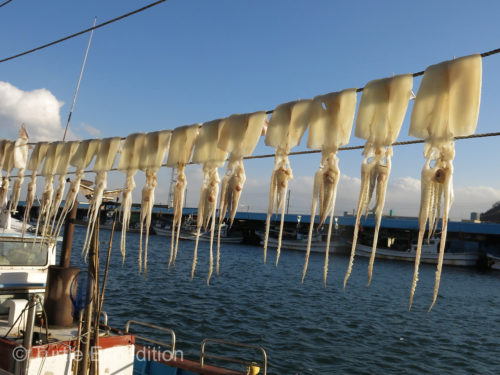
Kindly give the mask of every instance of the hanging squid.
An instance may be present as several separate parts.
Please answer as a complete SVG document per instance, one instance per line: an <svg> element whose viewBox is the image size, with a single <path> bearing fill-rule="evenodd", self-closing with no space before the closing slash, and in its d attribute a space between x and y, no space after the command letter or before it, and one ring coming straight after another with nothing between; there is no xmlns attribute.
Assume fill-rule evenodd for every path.
<svg viewBox="0 0 500 375"><path fill-rule="evenodd" d="M368 268L368 282L366 286L370 285L384 203L389 175L391 170L392 144L397 138L412 94L413 78L411 74L405 74L388 78L371 81L364 87L356 121L355 136L367 140L363 152L364 157L361 169L361 185L356 214L356 218L349 265L344 280L344 289L351 273L356 249L360 219L363 214L367 215L371 199L375 191L375 204L373 208L376 220L371 255Z"/></svg>
<svg viewBox="0 0 500 375"><path fill-rule="evenodd" d="M88 167L100 146L100 140L96 139L92 139L90 140L85 140L80 142L76 150L70 160L70 165L76 168L74 180L72 180L66 196L63 208L60 215L59 220L56 226L55 237L58 237L64 223L66 217L73 207L80 189L80 183L84 175L84 169Z"/></svg>
<svg viewBox="0 0 500 375"><path fill-rule="evenodd" d="M264 263L266 262L267 256L267 249L270 226L270 221L274 210L278 211L281 207L281 217L276 259L276 267L278 264L280 255L281 243L284 222L285 204L288 185L288 181L293 178L292 170L289 161L288 156L290 149L299 144L300 140L306 129L309 122L310 116L311 100L301 100L282 104L275 108L270 120L265 140L265 144L275 148L275 162L273 171L271 177L269 202L266 220L266 228L264 242Z"/></svg>
<svg viewBox="0 0 500 375"><path fill-rule="evenodd" d="M89 216L88 225L83 248L82 253L87 256L93 233L95 229L95 223L102 203L104 191L107 186L107 172L112 168L115 158L120 146L121 141L120 137L102 139L99 148L97 152L93 170L96 174L94 182L95 186L91 202L89 208Z"/></svg>
<svg viewBox="0 0 500 375"><path fill-rule="evenodd" d="M43 192L39 210L35 233L39 233L40 221L43 220L43 225L41 233L42 235L42 243L46 235L49 225L49 216L53 199L53 182L58 162L61 156L61 153L64 146L64 142L53 142L49 144L41 174L45 179L45 187Z"/></svg>
<svg viewBox="0 0 500 375"><path fill-rule="evenodd" d="M51 227L51 236L55 236L57 232L56 221L60 205L62 201L66 184L66 177L68 169L70 165L70 161L78 146L80 142L78 141L71 141L65 143L63 148L61 151L61 155L54 173L59 176L59 183L58 187L55 192L54 198L51 207L49 215L49 222L52 222Z"/></svg>
<svg viewBox="0 0 500 375"><path fill-rule="evenodd" d="M319 200L319 220L318 229L322 226L326 219L330 215L325 255L323 282L326 287L329 251L337 186L340 176L340 171L338 167L338 159L336 155L339 147L347 144L350 138L356 107L357 94L355 89L347 89L342 91L315 97L311 105L311 116L307 148L321 149L321 161L319 170L315 173L311 211L311 216L305 260L302 276L302 282L304 282L307 270L317 204Z"/></svg>
<svg viewBox="0 0 500 375"><path fill-rule="evenodd" d="M25 126L21 126L19 137L15 142L14 146L13 157L13 166L18 170L16 179L12 190L10 202L9 211L13 212L17 210L17 208L19 201L21 187L24 179L24 174L28 159L29 148L28 141L28 135L24 127Z"/></svg>
<svg viewBox="0 0 500 375"><path fill-rule="evenodd" d="M2 180L2 184L0 188L0 208L2 209L6 208L7 202L8 191L10 183L10 174L14 166L13 151L14 153L14 142L5 139L1 145L1 153L0 157L1 165L1 169L6 172Z"/></svg>
<svg viewBox="0 0 500 375"><path fill-rule="evenodd" d="M218 143L222 128L223 120L214 120L203 124L199 131L195 144L192 159L192 163L201 164L203 168L203 178L197 215L195 246L191 274L191 279L193 279L197 260L197 252L201 227L206 231L210 222L209 266L207 280L207 285L209 284L211 276L213 272L213 241L215 226L217 202L217 198L219 193L219 186L220 180L217 168L224 164L227 154L225 151L218 148Z"/></svg>
<svg viewBox="0 0 500 375"><path fill-rule="evenodd" d="M433 235L441 214L441 204L443 204L441 237L433 297L429 312L436 302L440 281L446 241L449 212L453 201L453 162L455 154L454 143L454 138L458 136L468 136L475 132L478 118L480 101L482 72L482 62L480 54L476 54L430 66L426 69L417 95L412 113L409 135L425 140L424 155L426 159L421 176L421 199L419 217L419 230L414 273L411 289L409 307L411 308L418 278L418 273L422 244L427 222L429 222L429 238Z"/></svg>
<svg viewBox="0 0 500 375"><path fill-rule="evenodd" d="M139 258L139 265L141 270L142 260L142 243L143 227L145 227L144 261L143 266L144 276L147 272L148 241L151 222L152 211L154 204L154 195L157 184L157 173L163 162L165 155L168 150L172 132L168 130L146 133L145 146L140 160L139 167L146 175L146 183L142 190L140 218L140 235Z"/></svg>
<svg viewBox="0 0 500 375"><path fill-rule="evenodd" d="M187 180L184 171L186 165L190 160L194 145L198 132L199 124L185 126L174 129L171 138L168 156L166 166L177 169L177 181L174 190L174 211L171 235L171 246L170 257L168 267L175 264L177 253L179 236L182 220L182 214L184 199L184 195L187 184Z"/></svg>
<svg viewBox="0 0 500 375"><path fill-rule="evenodd" d="M242 191L246 178L243 161L243 158L251 155L265 129L267 122L267 114L263 111L247 114L236 114L231 116L223 121L222 128L217 147L230 153L225 175L222 180L219 207L219 215L217 237L216 275L219 275L220 248L220 235L223 222L227 212L229 212L230 226L232 226L237 210Z"/></svg>
<svg viewBox="0 0 500 375"><path fill-rule="evenodd" d="M30 216L30 212L34 202L36 191L36 182L38 171L47 152L49 146L49 142L37 142L31 154L27 167L27 169L32 171L31 178L27 188L27 194L25 202L25 209L23 219L23 223L22 232L24 237L26 225L29 220Z"/></svg>
<svg viewBox="0 0 500 375"><path fill-rule="evenodd" d="M122 222L121 241L120 248L122 256L122 262L125 262L126 246L126 233L129 227L132 203L132 192L136 185L134 179L134 177L138 170L140 161L144 156L144 151L145 133L134 133L126 137L120 157L118 165L118 169L126 174L126 180L124 188L123 187L121 208L122 214Z"/></svg>

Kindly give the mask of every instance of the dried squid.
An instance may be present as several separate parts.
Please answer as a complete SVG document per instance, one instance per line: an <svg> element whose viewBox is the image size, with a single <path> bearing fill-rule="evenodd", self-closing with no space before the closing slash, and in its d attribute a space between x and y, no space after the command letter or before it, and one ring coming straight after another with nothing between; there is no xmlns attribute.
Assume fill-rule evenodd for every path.
<svg viewBox="0 0 500 375"><path fill-rule="evenodd" d="M442 226L438 260L432 304L429 308L429 312L436 302L440 281L446 241L449 212L453 201L453 162L455 154L454 143L454 137L471 135L475 132L479 112L482 72L482 65L481 56L476 54L430 66L425 71L415 102L411 118L409 135L425 140L424 155L426 159L421 176L421 199L419 217L419 231L415 263L415 269L411 289L409 307L411 307L418 278L418 271L421 253L421 248L427 223L429 220L429 238L434 233L441 214L441 204L443 200Z"/></svg>
<svg viewBox="0 0 500 375"><path fill-rule="evenodd" d="M307 270L317 204L319 199L319 221L318 228L322 226L329 214L330 216L325 254L323 282L326 287L328 260L336 192L340 174L338 166L338 159L336 155L339 147L345 145L349 142L355 113L357 96L356 89L349 89L315 97L311 105L311 117L307 147L314 149L321 149L322 153L320 167L314 178L313 195L311 209L311 216L305 260L302 277L302 282L304 282Z"/></svg>
<svg viewBox="0 0 500 375"><path fill-rule="evenodd" d="M200 233L202 226L206 231L210 222L209 266L207 281L208 286L213 270L213 241L216 216L217 200L220 180L217 168L223 165L227 156L227 152L217 147L221 131L223 120L214 120L203 124L199 131L199 134L196 140L193 153L192 162L197 164L201 164L203 168L203 179L197 215L196 234L195 246L191 274L191 279L193 279L197 260L197 252Z"/></svg>
<svg viewBox="0 0 500 375"><path fill-rule="evenodd" d="M391 144L397 139L412 94L413 78L411 74L407 74L371 81L364 87L357 116L355 134L357 138L367 139L363 152L364 157L361 169L361 185L356 214L356 218L349 265L344 280L344 289L351 273L354 259L360 221L361 216L368 213L369 205L375 191L375 204L372 210L375 214L376 221L371 255L368 268L368 286L371 281L379 230L385 199L388 180L391 168L391 159L393 152Z"/></svg>
<svg viewBox="0 0 500 375"><path fill-rule="evenodd" d="M174 129L171 138L167 162L167 166L173 168L177 168L177 181L174 190L174 211L171 235L171 248L168 268L175 263L177 253L179 236L182 220L182 214L184 199L184 195L187 184L187 180L184 171L186 165L190 160L194 145L198 132L199 124L185 126Z"/></svg>
<svg viewBox="0 0 500 375"><path fill-rule="evenodd" d="M270 120L265 140L265 144L275 148L275 162L273 171L271 177L269 202L266 220L266 227L264 243L264 263L266 262L267 256L267 249L270 226L270 221L274 210L278 211L281 207L281 217L276 259L276 267L278 264L280 255L281 243L284 222L285 204L288 185L288 181L293 178L292 170L289 161L288 156L290 149L298 145L306 129L309 122L311 104L312 100L301 100L282 104L275 108Z"/></svg>
<svg viewBox="0 0 500 375"><path fill-rule="evenodd" d="M146 173L146 183L142 190L141 208L140 215L140 236L139 259L139 265L141 268L142 260L142 241L143 227L146 227L144 250L144 262L143 269L145 276L147 271L147 260L149 232L151 221L152 210L154 205L154 195L157 184L157 173L162 164L169 147L170 140L172 132L168 130L147 133L145 140L145 146L140 159L139 168Z"/></svg>
<svg viewBox="0 0 500 375"><path fill-rule="evenodd" d="M132 192L136 185L134 179L135 174L139 168L139 163L142 157L143 159L145 137L145 133L134 133L126 137L120 157L118 165L118 169L126 174L126 180L124 188L123 187L121 208L122 214L122 222L121 241L120 248L123 262L125 261L126 247L126 233L129 227L132 203Z"/></svg>
<svg viewBox="0 0 500 375"><path fill-rule="evenodd" d="M65 198L65 202L56 227L55 236L57 237L59 234L65 221L66 217L73 207L80 189L80 183L84 175L84 169L89 166L92 160L99 148L101 140L96 139L86 140L80 142L70 161L70 165L76 168L75 177L71 183Z"/></svg>
<svg viewBox="0 0 500 375"><path fill-rule="evenodd" d="M103 198L104 191L107 186L107 172L112 168L115 158L120 146L121 140L118 136L111 138L106 138L101 140L99 148L97 152L93 170L96 174L94 182L95 186L93 195L90 203L88 225L82 252L86 258L94 230L96 220L99 213Z"/></svg>
<svg viewBox="0 0 500 375"><path fill-rule="evenodd" d="M7 202L8 191L10 183L10 174L14 166L13 162L14 142L8 140L4 140L1 145L1 153L0 157L1 165L1 169L6 172L2 180L2 184L0 188L0 208L6 208Z"/></svg>
<svg viewBox="0 0 500 375"><path fill-rule="evenodd" d="M36 191L36 182L38 171L47 152L49 146L49 142L37 142L31 154L27 167L27 169L32 171L31 178L27 188L27 194L25 204L25 209L23 219L23 227L22 232L24 236L26 225L30 217L30 212L34 202Z"/></svg>
<svg viewBox="0 0 500 375"><path fill-rule="evenodd" d="M70 165L70 161L78 146L80 142L78 141L71 141L65 143L63 148L61 151L61 155L54 173L59 176L59 184L54 196L50 211L49 218L49 223L52 219L52 231L51 235L54 236L57 231L56 224L57 214L59 210L60 205L62 201L66 184L66 177L68 169Z"/></svg>
<svg viewBox="0 0 500 375"><path fill-rule="evenodd" d="M64 142L51 142L49 145L43 166L40 174L45 178L45 187L42 196L36 227L36 233L38 233L40 222L43 218L42 237L42 241L46 234L49 226L49 216L53 199L54 192L53 187L53 183L56 172L57 165L61 156L61 153L64 146Z"/></svg>
<svg viewBox="0 0 500 375"><path fill-rule="evenodd" d="M222 181L221 188L219 208L219 216L217 236L216 274L219 275L220 248L220 235L223 221L227 212L229 212L230 226L232 226L237 210L239 201L246 178L243 161L243 158L251 155L256 146L261 135L264 131L267 120L267 114L263 111L247 114L235 114L224 120L219 138L218 147L230 154L224 177Z"/></svg>
<svg viewBox="0 0 500 375"><path fill-rule="evenodd" d="M14 183L11 195L9 210L12 212L16 211L19 201L21 187L24 179L24 172L27 164L28 158L29 149L28 140L28 135L24 127L25 126L21 126L19 137L15 142L14 146L13 157L13 166L18 169L17 177Z"/></svg>

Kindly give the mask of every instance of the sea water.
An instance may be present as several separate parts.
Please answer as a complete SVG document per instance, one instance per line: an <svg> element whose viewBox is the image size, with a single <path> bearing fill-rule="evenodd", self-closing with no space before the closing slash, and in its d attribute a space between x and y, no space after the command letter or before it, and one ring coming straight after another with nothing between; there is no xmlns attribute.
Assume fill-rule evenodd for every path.
<svg viewBox="0 0 500 375"><path fill-rule="evenodd" d="M189 280L194 246L193 241L180 241L176 266L167 269L170 252L170 237L150 236L147 277L138 273L139 234L127 233L127 254L123 267L119 247L120 231L115 234L108 280L103 309L107 312L112 326L122 329L128 319L133 319L172 328L177 336L177 349L182 350L185 358L199 360L201 340L208 337L264 346L268 354L268 374L500 374L500 272L481 273L473 269L444 267L437 303L431 312L427 312L432 299L436 266L421 264L419 280L412 309L408 312L408 301L413 272L413 263L376 260L372 285L366 288L368 259L356 257L352 274L344 291L342 285L348 262L348 257L333 255L330 259L327 288L323 286L322 279L324 258L322 254L311 254L307 276L303 285L301 275L305 253L282 250L278 268L274 264L276 250L268 249L268 263L263 265L263 249L255 246L222 244L219 277L213 276L208 287L206 281L208 270L208 243L200 243L198 262L194 279ZM86 269L80 254L86 229L76 228L71 264ZM101 231L101 267L104 266L110 231ZM259 359L258 352L249 351L249 359Z"/></svg>

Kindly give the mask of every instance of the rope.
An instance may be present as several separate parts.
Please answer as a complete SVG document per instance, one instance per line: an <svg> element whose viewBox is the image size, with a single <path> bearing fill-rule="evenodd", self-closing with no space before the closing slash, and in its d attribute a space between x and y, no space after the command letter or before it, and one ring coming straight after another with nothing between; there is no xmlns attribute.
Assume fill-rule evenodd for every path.
<svg viewBox="0 0 500 375"><path fill-rule="evenodd" d="M23 56L37 51L60 43L73 38L97 29L105 26L146 10L166 1L168 0L160 0L143 7L122 15L94 26L81 31L62 38L51 42L17 54L0 60L0 64L1 63Z"/></svg>

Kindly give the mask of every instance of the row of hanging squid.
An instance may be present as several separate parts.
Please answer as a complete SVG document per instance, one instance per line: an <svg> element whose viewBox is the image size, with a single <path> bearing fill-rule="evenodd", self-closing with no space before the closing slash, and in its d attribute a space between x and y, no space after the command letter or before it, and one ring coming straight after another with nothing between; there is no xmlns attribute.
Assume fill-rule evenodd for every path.
<svg viewBox="0 0 500 375"><path fill-rule="evenodd" d="M14 167L18 169L10 200L9 211L16 210L25 170L31 171L31 179L28 185L24 218L26 222L34 201L38 171L46 180L36 229L41 225L42 238L53 238L59 235L63 221L74 204L85 170L93 163L92 170L95 174L95 188L89 210L89 221L82 254L87 253L107 182L107 172L114 166L116 155L120 153L117 169L126 174L121 203L122 226L121 251L124 260L126 251L126 231L129 225L135 174L140 170L147 175L141 198L139 268L142 273L147 271L148 236L158 172L167 154L166 166L176 169L177 179L174 190L174 211L168 268L175 266L186 183L185 166L191 162L202 166L203 177L196 224L196 237L191 274L194 278L197 261L198 240L202 229L210 231L208 284L213 273L214 264L213 243L217 232L216 274L219 274L220 246L220 229L227 215L232 226L246 178L243 160L252 154L261 136L265 134L265 145L275 148L275 160L271 178L264 244L264 262L266 262L270 223L273 213L282 210L275 265L279 263L287 187L293 176L288 154L298 144L309 126L307 148L321 150L321 162L314 178L309 237L301 281L305 281L317 209L319 205L319 229L330 216L325 253L323 283L327 280L329 247L337 189L340 176L338 150L349 142L356 111L358 89L347 89L342 91L282 104L276 107L269 119L265 111L246 114L236 114L226 118L157 132L130 134L124 141L117 137L113 138L66 142L36 143L29 158L28 136L23 127L16 142L0 140L0 167L5 172L0 188L0 203L6 208L10 175ZM379 230L391 168L392 145L398 137L410 99L415 100L411 117L409 135L424 140L424 156L426 160L422 171L418 243L410 295L410 309L417 283L421 249L426 228L430 239L436 229L438 221L442 218L441 238L432 307L436 301L440 281L449 212L453 199L454 137L472 135L477 125L481 87L482 63L480 55L471 55L430 66L425 70L417 95L413 94L413 75L407 74L370 81L364 87L356 118L355 136L366 140L361 167L361 183L350 259L344 282L345 287L352 271L361 217L373 210L376 220L371 257L368 268L368 286L371 282ZM71 166L77 170L66 195L59 218L56 214L63 200L67 172ZM226 170L221 180L217 170L227 161ZM54 180L57 175L59 184L54 193ZM145 227L145 240L143 245L143 227Z"/></svg>

